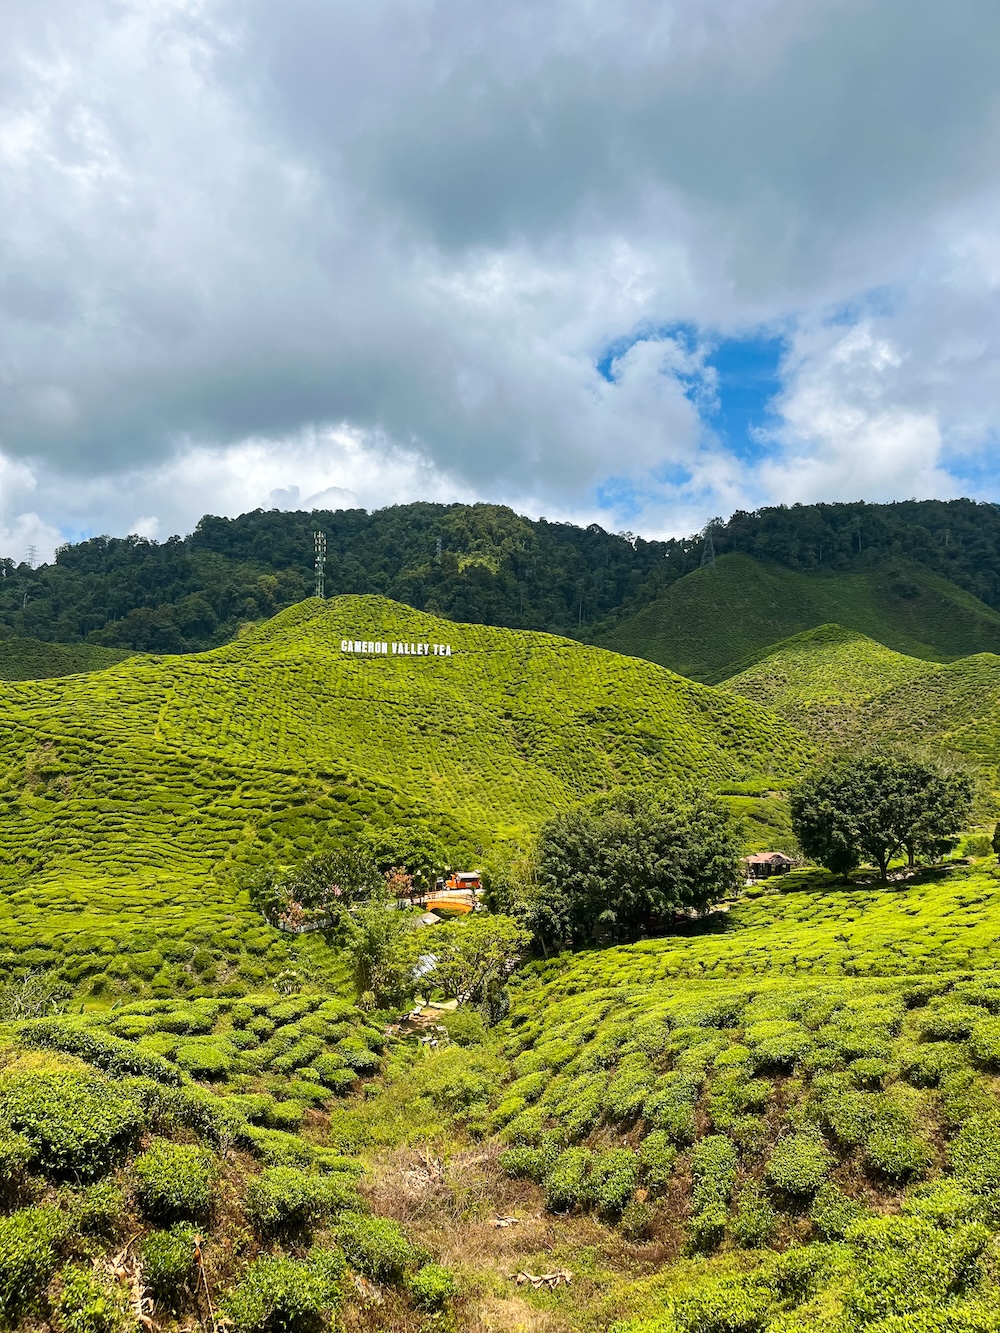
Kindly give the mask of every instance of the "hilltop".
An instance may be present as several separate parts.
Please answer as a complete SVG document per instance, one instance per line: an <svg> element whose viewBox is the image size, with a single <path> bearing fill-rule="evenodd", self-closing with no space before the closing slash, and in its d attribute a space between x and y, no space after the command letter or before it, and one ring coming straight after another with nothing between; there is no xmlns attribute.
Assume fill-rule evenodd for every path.
<svg viewBox="0 0 1000 1333"><path fill-rule="evenodd" d="M746 554L722 555L713 565L692 572L661 592L657 599L598 638L602 646L653 661L692 678L717 684L782 640L833 621L912 657L941 661L983 651L1000 651L1000 614L957 586L917 565L892 562L837 574L808 573L761 563Z"/></svg>
<svg viewBox="0 0 1000 1333"><path fill-rule="evenodd" d="M471 849L536 825L555 809L617 784L694 780L712 787L788 777L809 761L810 746L795 728L738 696L692 683L656 666L552 636L446 622L376 596L302 602L219 649L204 654L127 660L101 673L4 685L0 735L1 852L7 862L55 872L203 871L253 845L310 847L370 820L392 823L416 819L443 826L454 843ZM341 651L342 638L451 643L452 657L355 656Z"/></svg>
<svg viewBox="0 0 1000 1333"><path fill-rule="evenodd" d="M45 642L35 639L15 635L0 639L0 680L17 681L62 676L104 669L132 656L132 652L85 643L66 644Z"/></svg>
<svg viewBox="0 0 1000 1333"><path fill-rule="evenodd" d="M975 762L996 774L1000 739L1000 655L982 652L947 664L932 663L892 651L865 636L837 625L826 625L778 643L757 661L725 680L724 688L762 705L807 732L822 749L881 741L936 748Z"/></svg>
<svg viewBox="0 0 1000 1333"><path fill-rule="evenodd" d="M917 597L912 568L946 581L938 590L953 600L966 595L1000 609L1000 506L959 500L770 507L712 522L704 533L663 540L522 516L501 505L412 503L378 510L255 511L232 518L205 515L189 535L157 542L137 537L97 537L60 547L53 563L36 568L0 560L0 627L45 641L94 643L145 652L201 651L231 640L244 622L259 620L309 596L313 590L313 532L323 530L327 540L326 594L378 594L456 621L538 630L598 643L703 565L711 542L719 556L742 555L774 568L836 581L888 566L889 597ZM916 643L948 658L993 645L958 634L959 644L939 650L936 627L937 603L933 597L903 617L891 645L920 655ZM781 619L767 643L829 620L847 623L838 606L855 598L849 583L842 598L822 596L804 619ZM639 626L629 650L672 666L703 661L696 641L672 657L663 635ZM764 587L762 601L744 610L766 623L773 599ZM736 659L763 645L753 634L732 646ZM882 611L854 627L879 638ZM717 644L707 656L720 665Z"/></svg>

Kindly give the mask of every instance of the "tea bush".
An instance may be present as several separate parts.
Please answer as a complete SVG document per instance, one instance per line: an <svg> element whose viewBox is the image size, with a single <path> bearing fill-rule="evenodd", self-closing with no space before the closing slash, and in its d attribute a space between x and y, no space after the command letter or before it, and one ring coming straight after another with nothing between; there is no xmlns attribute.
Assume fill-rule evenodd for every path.
<svg viewBox="0 0 1000 1333"><path fill-rule="evenodd" d="M277 1256L263 1256L252 1263L241 1281L224 1301L224 1311L237 1333L271 1333L274 1329L286 1333L312 1333L324 1326L330 1315L338 1309L342 1300L341 1280L336 1261L331 1262L329 1255L313 1252L307 1261Z"/></svg>
<svg viewBox="0 0 1000 1333"><path fill-rule="evenodd" d="M158 1300L169 1308L175 1308L181 1289L193 1275L195 1257L194 1242L196 1233L190 1227L176 1225L168 1231L164 1230L152 1231L143 1238L141 1250L144 1278Z"/></svg>
<svg viewBox="0 0 1000 1333"><path fill-rule="evenodd" d="M248 1181L246 1192L246 1210L248 1218L263 1231L273 1231L284 1228L310 1227L334 1211L358 1207L359 1201L352 1179L339 1173L331 1175L311 1175L290 1166L271 1166Z"/></svg>
<svg viewBox="0 0 1000 1333"><path fill-rule="evenodd" d="M767 1178L775 1187L789 1195L802 1197L814 1194L822 1184L835 1160L820 1139L808 1134L796 1134L779 1140L773 1150L766 1167Z"/></svg>
<svg viewBox="0 0 1000 1333"><path fill-rule="evenodd" d="M151 1147L135 1159L132 1169L138 1195L148 1216L158 1219L178 1217L203 1218L209 1213L213 1202L213 1188L217 1170L212 1154L200 1146L174 1143L161 1139L155 1141Z"/></svg>
<svg viewBox="0 0 1000 1333"><path fill-rule="evenodd" d="M65 1215L50 1207L39 1206L22 1209L0 1219L0 1319L9 1324L15 1324L22 1313L34 1306L58 1265L59 1257L56 1248L67 1236L69 1228Z"/></svg>
<svg viewBox="0 0 1000 1333"><path fill-rule="evenodd" d="M126 1293L122 1286L109 1277L99 1276L92 1268L70 1263L63 1270L63 1288L58 1307L60 1326L68 1333L117 1333L131 1326L131 1311Z"/></svg>
<svg viewBox="0 0 1000 1333"><path fill-rule="evenodd" d="M756 1185L749 1185L741 1192L730 1226L731 1234L738 1244L747 1248L759 1248L765 1246L772 1236L776 1222L776 1216L773 1208L763 1192Z"/></svg>
<svg viewBox="0 0 1000 1333"><path fill-rule="evenodd" d="M442 1310L458 1293L458 1287L454 1277L450 1270L438 1264L431 1263L423 1265L409 1280L408 1288L415 1304L421 1309L429 1311Z"/></svg>
<svg viewBox="0 0 1000 1333"><path fill-rule="evenodd" d="M346 1211L337 1218L334 1229L338 1242L348 1263L359 1272L371 1279L399 1283L406 1271L417 1262L417 1253L399 1226L390 1220Z"/></svg>
<svg viewBox="0 0 1000 1333"><path fill-rule="evenodd" d="M0 1116L6 1127L31 1145L30 1165L54 1175L74 1175L85 1178L104 1172L136 1138L144 1120L142 1105L126 1090L90 1071L71 1069L30 1069L13 1066L0 1076ZM13 1151L20 1156L23 1151L15 1144Z"/></svg>

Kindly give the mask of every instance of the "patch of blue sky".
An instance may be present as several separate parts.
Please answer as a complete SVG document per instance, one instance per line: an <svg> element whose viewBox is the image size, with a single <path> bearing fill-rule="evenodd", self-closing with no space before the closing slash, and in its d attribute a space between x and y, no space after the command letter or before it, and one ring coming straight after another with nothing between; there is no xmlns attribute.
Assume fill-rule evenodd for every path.
<svg viewBox="0 0 1000 1333"><path fill-rule="evenodd" d="M976 449L946 449L941 460L942 467L956 484L956 492L974 499L996 501L1000 492L1000 439L995 432L990 432Z"/></svg>
<svg viewBox="0 0 1000 1333"><path fill-rule="evenodd" d="M770 328L739 337L723 337L686 323L644 328L609 344L595 363L598 371L609 383L616 381L615 363L639 341L672 339L691 355L699 369L675 375L699 413L707 433L717 438L724 448L742 461L753 462L772 452L768 434L779 423L772 404L782 389L781 368L787 345L785 338Z"/></svg>

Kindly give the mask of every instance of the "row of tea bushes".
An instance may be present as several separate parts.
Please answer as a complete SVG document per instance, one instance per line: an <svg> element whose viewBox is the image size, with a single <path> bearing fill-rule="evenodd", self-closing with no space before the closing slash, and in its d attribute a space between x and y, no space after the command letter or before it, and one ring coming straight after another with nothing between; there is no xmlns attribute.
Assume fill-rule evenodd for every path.
<svg viewBox="0 0 1000 1333"><path fill-rule="evenodd" d="M317 1142L308 1110L378 1067L384 1038L347 1002L318 995L286 997L261 992L234 1001L146 1002L104 1016L48 1018L0 1029L0 1322L9 1327L43 1320L86 1333L126 1333L139 1313L152 1314L157 1326L206 1320L212 1308L239 1333L310 1330L332 1323L340 1306L357 1295L350 1273L390 1290L402 1313L440 1309L456 1292L453 1278L413 1244L395 1222L369 1215L358 1188L361 1164ZM185 1043L213 1043L228 1069L213 1069L210 1087L184 1057ZM297 1049L314 1064L311 1071L294 1058L273 1084L277 1096L262 1089L279 1061ZM238 1072L249 1051L258 1054L250 1072Z"/></svg>

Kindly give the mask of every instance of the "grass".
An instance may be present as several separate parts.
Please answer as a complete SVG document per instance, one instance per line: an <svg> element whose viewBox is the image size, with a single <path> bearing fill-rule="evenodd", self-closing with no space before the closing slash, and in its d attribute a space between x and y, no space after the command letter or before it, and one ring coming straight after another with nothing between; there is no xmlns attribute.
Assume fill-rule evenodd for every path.
<svg viewBox="0 0 1000 1333"><path fill-rule="evenodd" d="M1000 652L1000 615L974 597L921 567L892 562L874 565L864 572L826 576L761 564L745 554L727 554L712 566L691 573L667 589L653 602L597 640L607 648L651 660L691 678L717 683L781 640L833 622L867 636L896 651L926 660L943 661L985 651Z"/></svg>
<svg viewBox="0 0 1000 1333"><path fill-rule="evenodd" d="M13 635L0 639L0 680L16 681L58 677L104 669L133 656L129 651L107 648L89 644L66 644L46 642L28 637Z"/></svg>

